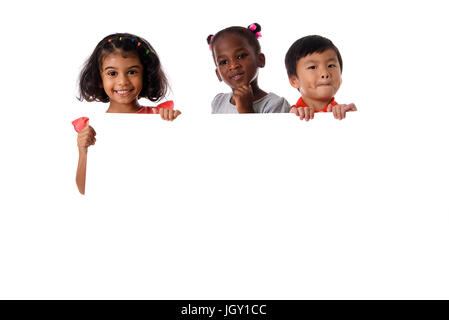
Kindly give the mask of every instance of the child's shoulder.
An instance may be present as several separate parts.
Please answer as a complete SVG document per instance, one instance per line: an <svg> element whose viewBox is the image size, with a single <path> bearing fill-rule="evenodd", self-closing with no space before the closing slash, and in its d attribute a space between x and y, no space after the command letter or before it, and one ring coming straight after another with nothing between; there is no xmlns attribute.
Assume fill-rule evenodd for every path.
<svg viewBox="0 0 449 320"><path fill-rule="evenodd" d="M211 104L212 108L212 113L234 113L237 112L235 106L233 106L230 102L232 96L232 92L230 93L220 93L216 95L213 99ZM235 112L234 111L235 108Z"/></svg>
<svg viewBox="0 0 449 320"><path fill-rule="evenodd" d="M258 109L260 113L284 113L289 112L290 108L290 104L285 98L281 97L274 93L272 91L262 98L254 102L254 110Z"/></svg>
<svg viewBox="0 0 449 320"><path fill-rule="evenodd" d="M232 95L232 92L228 93L218 93L213 99L212 104L220 104L224 102L229 102L230 99Z"/></svg>

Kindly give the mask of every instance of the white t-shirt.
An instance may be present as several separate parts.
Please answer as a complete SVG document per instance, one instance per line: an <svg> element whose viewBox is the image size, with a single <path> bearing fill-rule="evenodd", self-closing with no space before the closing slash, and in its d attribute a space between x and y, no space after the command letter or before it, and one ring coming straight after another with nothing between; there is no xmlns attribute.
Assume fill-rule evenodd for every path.
<svg viewBox="0 0 449 320"><path fill-rule="evenodd" d="M253 109L255 113L288 113L290 110L290 105L286 99L278 96L275 94L270 92L265 96L260 99L253 102ZM236 106L230 103L231 98L233 93L221 93L216 95L212 102L212 113L217 114L238 113Z"/></svg>

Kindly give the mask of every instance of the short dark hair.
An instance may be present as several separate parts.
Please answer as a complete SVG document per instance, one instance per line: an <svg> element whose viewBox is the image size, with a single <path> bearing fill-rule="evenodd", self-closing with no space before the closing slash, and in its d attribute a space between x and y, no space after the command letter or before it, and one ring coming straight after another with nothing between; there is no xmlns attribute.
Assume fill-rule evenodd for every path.
<svg viewBox="0 0 449 320"><path fill-rule="evenodd" d="M297 62L302 58L308 55L315 53L322 53L327 50L330 49L336 53L338 61L340 65L340 69L342 72L343 66L342 58L338 49L332 42L332 41L324 37L317 35L312 35L301 38L293 43L287 52L285 58L285 64L287 71L288 76L297 76L296 71L297 66Z"/></svg>
<svg viewBox="0 0 449 320"><path fill-rule="evenodd" d="M99 42L91 55L85 63L79 77L79 100L109 102L109 98L104 90L101 86L102 81L100 73L101 65L104 58L108 55L116 51L124 53L133 53L137 55L143 67L143 73L142 78L143 86L138 98L143 97L155 102L165 97L169 86L168 81L163 71L158 55L150 44L144 39L132 34L124 33L116 33L107 36Z"/></svg>
<svg viewBox="0 0 449 320"><path fill-rule="evenodd" d="M247 27L247 28L239 26L235 26L229 27L219 31L214 35L210 35L207 37L207 41L213 54L213 49L216 42L219 38L226 34L236 34L242 37L247 40L249 44L254 50L256 54L261 53L261 47L256 34L261 31L261 27L258 23L254 23ZM252 29L249 28L252 27Z"/></svg>

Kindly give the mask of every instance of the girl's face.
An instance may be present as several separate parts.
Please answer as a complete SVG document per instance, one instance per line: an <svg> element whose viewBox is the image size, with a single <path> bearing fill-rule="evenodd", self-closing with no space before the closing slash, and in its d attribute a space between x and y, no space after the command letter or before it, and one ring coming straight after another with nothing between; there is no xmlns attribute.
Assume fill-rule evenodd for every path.
<svg viewBox="0 0 449 320"><path fill-rule="evenodd" d="M138 56L131 53L114 52L106 56L103 60L100 73L101 75L103 88L110 99L111 104L131 104L136 102L143 85L142 77L143 73L143 67Z"/></svg>
<svg viewBox="0 0 449 320"><path fill-rule="evenodd" d="M261 53L257 54L245 38L236 34L229 33L222 36L217 40L213 47L216 67L216 74L220 82L223 81L229 86L234 89L251 83L258 78L258 67L264 67L265 63L265 56Z"/></svg>

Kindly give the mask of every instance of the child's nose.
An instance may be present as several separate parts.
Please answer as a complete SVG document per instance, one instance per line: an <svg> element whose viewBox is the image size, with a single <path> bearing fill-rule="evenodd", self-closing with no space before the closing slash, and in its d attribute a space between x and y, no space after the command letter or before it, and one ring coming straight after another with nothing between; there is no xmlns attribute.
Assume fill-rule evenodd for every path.
<svg viewBox="0 0 449 320"><path fill-rule="evenodd" d="M328 79L329 77L330 76L328 72L324 72L321 76L322 79Z"/></svg>
<svg viewBox="0 0 449 320"><path fill-rule="evenodd" d="M123 75L122 75L119 77L118 78L119 83L122 84L127 84L129 81L129 79L127 75L125 74Z"/></svg>
<svg viewBox="0 0 449 320"><path fill-rule="evenodd" d="M239 60L231 60L230 65L229 64L230 69L240 68L239 67L241 66Z"/></svg>

